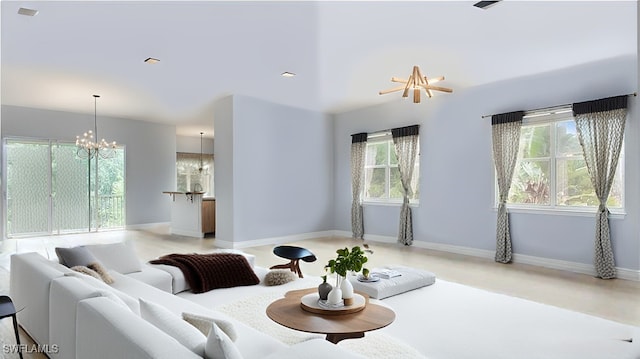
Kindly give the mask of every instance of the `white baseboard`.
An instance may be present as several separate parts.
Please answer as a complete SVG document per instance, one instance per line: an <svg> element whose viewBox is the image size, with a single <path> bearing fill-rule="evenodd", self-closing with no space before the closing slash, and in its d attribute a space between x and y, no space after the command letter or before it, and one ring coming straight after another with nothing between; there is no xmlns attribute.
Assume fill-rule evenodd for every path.
<svg viewBox="0 0 640 359"><path fill-rule="evenodd" d="M335 231L319 231L317 232L312 232L276 237L266 238L244 241L234 242L217 239L215 241L215 245L219 247L231 249L239 249L257 246L270 245L277 245L309 239L324 237L332 237Z"/></svg>
<svg viewBox="0 0 640 359"><path fill-rule="evenodd" d="M582 263L539 257L513 253L513 263L520 263L584 274L595 276L596 272L593 265ZM414 241L413 246L420 248L459 254L489 259L494 259L495 255L495 251L439 243L420 241ZM640 270L635 270L617 267L617 278L622 279L636 281L640 281ZM364 234L364 239L384 243L397 243L396 237L373 235ZM335 236L351 237L353 233L345 231L334 231Z"/></svg>
<svg viewBox="0 0 640 359"><path fill-rule="evenodd" d="M195 231L179 229L171 228L171 234L176 235L192 237L199 238L204 238L204 233L200 231Z"/></svg>
<svg viewBox="0 0 640 359"><path fill-rule="evenodd" d="M164 226L170 226L170 222L160 222L156 223L146 223L142 224L126 225L125 228L127 230L146 230Z"/></svg>

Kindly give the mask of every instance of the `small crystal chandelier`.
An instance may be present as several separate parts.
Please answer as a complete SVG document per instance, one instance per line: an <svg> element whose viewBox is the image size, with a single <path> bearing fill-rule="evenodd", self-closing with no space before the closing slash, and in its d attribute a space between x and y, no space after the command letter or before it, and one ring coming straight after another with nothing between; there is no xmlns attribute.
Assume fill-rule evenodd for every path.
<svg viewBox="0 0 640 359"><path fill-rule="evenodd" d="M97 99L101 95L94 95L94 129L84 133L82 137L76 135L77 156L84 159L85 158L90 159L99 157L105 159L114 157L115 153L116 143L115 141L108 143L104 138L99 141L94 142L94 134L97 140Z"/></svg>

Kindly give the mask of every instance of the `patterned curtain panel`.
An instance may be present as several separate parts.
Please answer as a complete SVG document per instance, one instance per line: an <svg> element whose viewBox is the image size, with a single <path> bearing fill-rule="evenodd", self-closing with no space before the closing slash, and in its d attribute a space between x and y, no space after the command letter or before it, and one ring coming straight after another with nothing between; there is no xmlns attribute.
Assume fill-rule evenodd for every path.
<svg viewBox="0 0 640 359"><path fill-rule="evenodd" d="M413 240L412 221L412 215L409 200L412 195L411 183L415 166L415 160L418 152L419 132L419 124L414 126L392 129L392 136L395 147L403 193L403 203L401 209L398 239L398 242L408 246L412 244Z"/></svg>
<svg viewBox="0 0 640 359"><path fill-rule="evenodd" d="M351 221L353 237L356 238L362 239L364 235L363 210L362 203L362 191L365 157L367 138L367 133L360 133L352 135L351 154L352 195Z"/></svg>
<svg viewBox="0 0 640 359"><path fill-rule="evenodd" d="M604 279L616 278L615 263L612 248L608 217L609 211L606 205L614 178L617 165L622 146L626 118L627 96L619 96L603 99L573 104L573 108L579 140L582 147L587 168L599 202L596 218L594 263L597 276Z"/></svg>
<svg viewBox="0 0 640 359"><path fill-rule="evenodd" d="M508 263L512 261L512 247L510 234L509 219L506 204L508 198L518 154L520 137L520 132L522 125L523 111L514 112L496 115L492 115L492 133L493 155L498 185L499 198L496 233L496 247L495 262Z"/></svg>

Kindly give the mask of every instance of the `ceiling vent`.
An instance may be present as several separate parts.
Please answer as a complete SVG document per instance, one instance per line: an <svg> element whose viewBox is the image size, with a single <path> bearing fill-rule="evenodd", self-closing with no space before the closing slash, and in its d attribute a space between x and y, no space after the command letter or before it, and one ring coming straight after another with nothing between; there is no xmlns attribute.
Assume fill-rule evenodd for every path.
<svg viewBox="0 0 640 359"><path fill-rule="evenodd" d="M473 6L483 9L486 9L494 5L499 2L499 0L497 1L480 1L474 4Z"/></svg>
<svg viewBox="0 0 640 359"><path fill-rule="evenodd" d="M18 14L28 16L34 16L38 14L38 10L30 9L21 7L18 11Z"/></svg>

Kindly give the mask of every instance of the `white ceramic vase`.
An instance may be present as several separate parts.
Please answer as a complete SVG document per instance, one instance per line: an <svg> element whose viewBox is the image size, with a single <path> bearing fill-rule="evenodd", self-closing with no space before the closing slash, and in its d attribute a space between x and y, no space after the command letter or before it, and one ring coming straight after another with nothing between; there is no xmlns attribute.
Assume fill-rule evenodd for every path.
<svg viewBox="0 0 640 359"><path fill-rule="evenodd" d="M354 290L352 285L350 281L349 281L347 277L343 277L341 283L340 288L342 292L342 298L344 299L348 299L353 298L354 294Z"/></svg>
<svg viewBox="0 0 640 359"><path fill-rule="evenodd" d="M342 300L342 291L339 286L335 286L329 293L327 298L327 302L332 305L336 305L340 303Z"/></svg>

